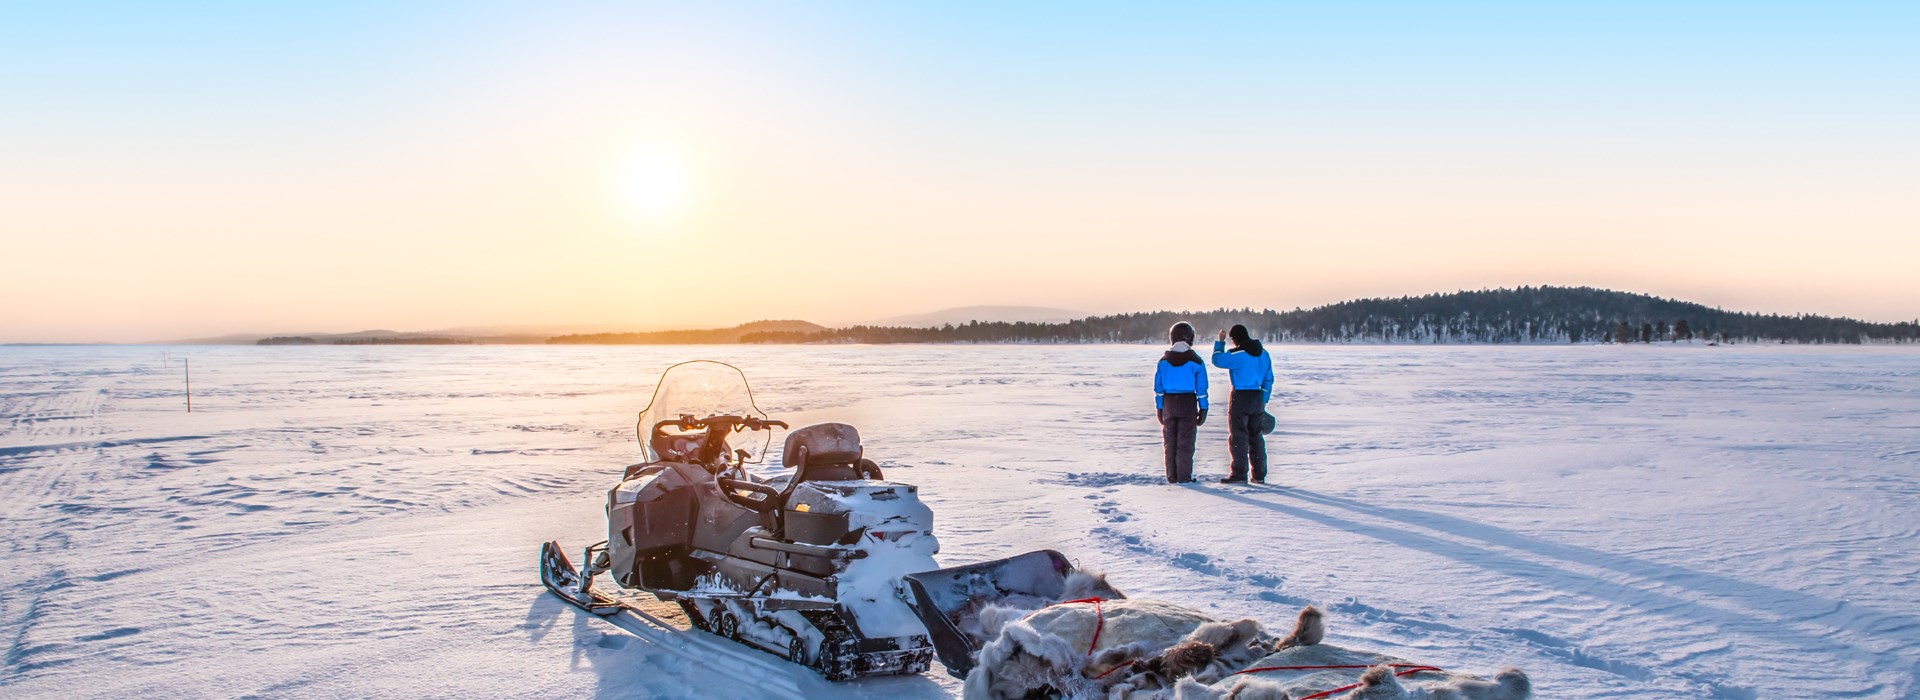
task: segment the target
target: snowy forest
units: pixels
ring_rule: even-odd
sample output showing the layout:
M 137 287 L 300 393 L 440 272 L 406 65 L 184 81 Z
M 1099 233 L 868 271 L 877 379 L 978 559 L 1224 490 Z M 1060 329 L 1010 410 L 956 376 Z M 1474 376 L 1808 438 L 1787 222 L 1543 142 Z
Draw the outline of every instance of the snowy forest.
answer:
M 1288 311 L 1244 308 L 1196 312 L 1160 311 L 1089 317 L 1061 323 L 979 322 L 930 328 L 860 326 L 812 331 L 759 331 L 740 334 L 741 343 L 900 343 L 991 342 L 1118 343 L 1163 341 L 1168 326 L 1182 320 L 1193 323 L 1205 336 L 1238 322 L 1265 340 L 1284 342 L 1428 343 L 1573 343 L 1693 341 L 1852 344 L 1867 342 L 1920 342 L 1920 321 L 1877 323 L 1837 317 L 1733 312 L 1694 303 L 1639 294 L 1584 287 L 1540 286 L 1357 300 Z

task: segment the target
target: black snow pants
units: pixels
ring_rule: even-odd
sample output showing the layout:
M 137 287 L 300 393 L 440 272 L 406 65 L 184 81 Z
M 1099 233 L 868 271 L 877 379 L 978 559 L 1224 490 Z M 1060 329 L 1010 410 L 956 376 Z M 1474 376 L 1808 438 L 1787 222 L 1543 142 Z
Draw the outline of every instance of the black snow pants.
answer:
M 1266 407 L 1264 392 L 1257 390 L 1236 390 L 1232 392 L 1228 417 L 1230 433 L 1230 447 L 1232 458 L 1230 480 L 1247 480 L 1250 467 L 1253 481 L 1264 481 L 1267 476 L 1267 458 L 1264 436 L 1261 430 Z
M 1192 480 L 1192 468 L 1199 414 L 1197 395 L 1192 394 L 1166 394 L 1161 412 L 1165 450 L 1165 472 L 1168 483 L 1181 483 Z

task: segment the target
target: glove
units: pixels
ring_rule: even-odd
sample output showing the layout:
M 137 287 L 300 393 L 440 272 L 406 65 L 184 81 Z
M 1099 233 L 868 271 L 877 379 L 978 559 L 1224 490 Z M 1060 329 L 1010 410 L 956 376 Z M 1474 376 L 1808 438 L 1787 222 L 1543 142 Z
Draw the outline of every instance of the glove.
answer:
M 1156 412 L 1157 419 L 1160 424 L 1164 425 L 1166 420 L 1166 416 L 1165 409 L 1158 409 Z
M 1198 414 L 1198 417 L 1196 422 L 1196 426 L 1202 426 L 1205 424 L 1207 417 L 1207 409 L 1201 409 Z

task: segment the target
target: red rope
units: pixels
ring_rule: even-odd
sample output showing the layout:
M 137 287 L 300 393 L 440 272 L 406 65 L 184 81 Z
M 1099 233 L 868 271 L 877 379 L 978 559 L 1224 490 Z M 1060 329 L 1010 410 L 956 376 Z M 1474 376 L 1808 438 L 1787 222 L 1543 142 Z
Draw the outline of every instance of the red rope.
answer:
M 1096 616 L 1096 627 L 1086 654 L 1090 658 L 1096 649 L 1104 628 L 1104 599 L 1096 597 L 1066 601 L 1054 605 L 1093 604 Z M 1255 668 L 1239 671 L 1228 676 L 1278 670 L 1320 670 L 1343 669 L 1368 669 L 1373 665 L 1310 665 L 1306 666 L 1276 666 Z M 1414 664 L 1389 664 L 1393 668 L 1406 670 L 1396 671 L 1395 676 L 1404 676 L 1426 671 L 1443 672 L 1439 667 Z M 1300 698 L 1300 700 L 1316 700 L 1359 687 L 1356 683 Z M 1093 680 L 1100 680 L 1132 664 L 1128 663 L 1119 664 L 1095 676 Z
M 1096 615 L 1096 627 L 1086 655 L 1091 656 L 1096 649 L 1104 627 L 1103 599 L 1098 597 L 1089 598 L 1062 602 L 1057 605 L 1090 603 L 1094 606 Z
M 1367 669 L 1379 664 L 1368 665 L 1362 664 L 1352 665 L 1311 665 L 1289 666 L 1276 666 L 1253 668 L 1243 670 L 1229 675 L 1235 675 L 1277 670 L 1319 670 L 1342 669 Z M 1428 670 L 1441 671 L 1438 667 L 1420 664 L 1404 663 L 1400 664 L 1386 664 L 1394 668 L 1405 668 L 1419 670 Z
M 1247 669 L 1229 675 L 1236 675 L 1278 670 L 1319 670 L 1342 669 L 1363 669 L 1372 668 L 1372 665 L 1305 665 L 1303 666 L 1276 666 Z M 1393 668 L 1405 670 L 1395 671 L 1395 677 L 1409 675 L 1422 672 L 1445 672 L 1441 668 L 1427 665 L 1411 664 L 1387 664 Z M 1317 700 L 1360 687 L 1361 683 L 1355 683 L 1299 698 L 1302 700 Z
M 1095 610 L 1096 618 L 1096 627 L 1086 654 L 1090 658 L 1098 647 L 1098 643 L 1104 628 L 1104 622 L 1103 599 L 1098 597 L 1087 598 L 1060 602 L 1053 605 L 1086 604 L 1092 604 Z M 1099 675 L 1096 679 L 1102 678 L 1127 664 L 1121 664 Z M 1040 611 L 1036 611 L 1027 615 L 1028 619 Z
M 1059 602 L 1054 605 L 1093 604 L 1096 616 L 1096 627 L 1086 653 L 1089 658 L 1098 647 L 1098 642 L 1104 629 L 1103 599 L 1098 597 Z M 1228 676 L 1279 670 L 1310 670 L 1369 669 L 1375 665 L 1320 665 L 1274 666 L 1247 669 L 1233 673 Z M 1390 668 L 1403 669 L 1395 672 L 1396 677 L 1423 672 L 1445 672 L 1441 668 L 1429 665 L 1413 664 L 1388 664 Z M 1299 698 L 1299 700 L 1317 700 L 1360 687 L 1359 682 Z M 1131 661 L 1117 665 L 1093 677 L 1093 680 L 1100 680 L 1123 668 L 1130 667 Z

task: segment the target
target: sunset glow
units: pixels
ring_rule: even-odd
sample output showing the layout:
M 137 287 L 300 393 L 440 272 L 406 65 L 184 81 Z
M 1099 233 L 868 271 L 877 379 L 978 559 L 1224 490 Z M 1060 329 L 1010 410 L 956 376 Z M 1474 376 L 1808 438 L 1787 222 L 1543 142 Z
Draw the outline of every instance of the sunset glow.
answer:
M 0 341 L 156 340 L 224 334 L 562 324 L 723 325 L 771 317 L 846 324 L 955 306 L 1030 305 L 1089 311 L 1309 306 L 1352 298 L 1532 284 L 1588 285 L 1677 297 L 1735 309 L 1905 320 L 1920 312 L 1920 210 L 1911 203 L 1920 155 L 1920 92 L 1900 89 L 1920 67 L 1912 5 L 1678 7 L 1640 2 L 1577 8 L 1406 5 L 1372 9 L 1254 4 L 1190 8 L 1094 5 L 585 4 L 561 13 L 522 3 L 422 3 L 398 5 L 236 5 L 205 13 L 140 3 L 106 10 L 84 3 L 11 7 L 0 25 L 0 165 L 0 230 L 9 270 L 0 280 Z M 719 246 L 730 256 L 723 281 L 709 269 L 664 263 Z
M 694 194 L 692 178 L 687 161 L 678 153 L 663 147 L 636 148 L 624 156 L 614 177 L 616 194 L 627 214 L 640 224 L 657 225 L 674 221 L 684 214 Z

